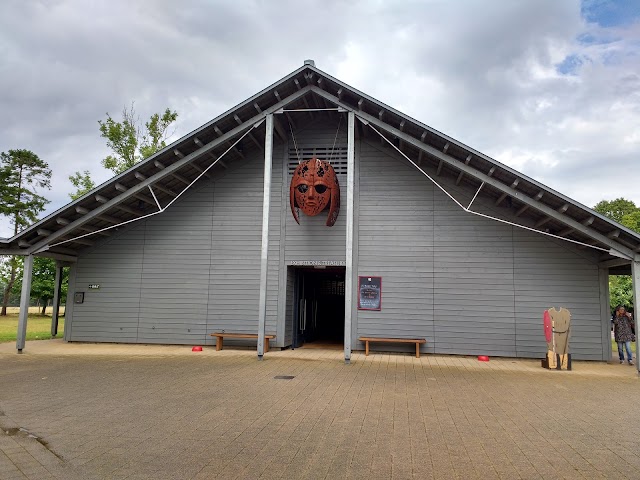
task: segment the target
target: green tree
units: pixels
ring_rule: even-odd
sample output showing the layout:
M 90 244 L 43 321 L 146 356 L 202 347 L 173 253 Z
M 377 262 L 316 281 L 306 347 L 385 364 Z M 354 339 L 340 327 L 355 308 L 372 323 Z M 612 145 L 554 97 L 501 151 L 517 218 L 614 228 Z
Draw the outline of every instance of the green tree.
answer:
M 638 209 L 633 201 L 627 200 L 623 198 L 619 198 L 611 201 L 603 200 L 596 204 L 594 208 L 595 211 L 612 219 L 619 223 L 622 223 L 623 217 L 637 211 Z
M 166 146 L 166 140 L 169 135 L 167 131 L 171 124 L 177 120 L 178 113 L 167 108 L 162 114 L 156 113 L 151 116 L 149 121 L 145 123 L 144 130 L 140 125 L 139 118 L 136 114 L 133 103 L 129 109 L 124 108 L 122 114 L 122 121 L 117 122 L 107 113 L 106 121 L 98 121 L 101 136 L 107 140 L 107 145 L 113 153 L 102 160 L 102 165 L 116 174 L 120 173 L 130 168 L 141 160 L 147 158 Z
M 613 275 L 609 277 L 610 303 L 611 309 L 614 309 L 616 306 L 621 305 L 627 307 L 633 306 L 633 301 L 632 280 L 630 275 Z
M 594 210 L 610 218 L 635 231 L 640 232 L 640 208 L 636 206 L 634 202 L 621 197 L 611 201 L 602 200 L 594 208 Z M 610 303 L 612 309 L 619 305 L 629 307 L 633 307 L 633 288 L 631 276 L 625 275 L 611 275 L 609 279 Z
M 52 300 L 54 296 L 55 279 L 56 271 L 56 262 L 52 259 L 40 257 L 34 257 L 32 285 L 30 297 L 40 301 L 42 305 L 42 315 L 45 315 L 48 302 Z M 66 298 L 67 287 L 68 283 L 68 269 L 63 269 L 63 278 L 60 295 L 60 298 Z
M 75 174 L 68 177 L 72 184 L 77 190 L 69 195 L 73 201 L 95 188 L 95 183 L 90 177 L 90 173 L 87 169 L 83 172 L 76 172 Z
M 636 211 L 626 214 L 622 217 L 621 222 L 624 226 L 637 232 L 640 232 L 640 207 Z
M 142 127 L 132 102 L 130 109 L 124 108 L 121 122 L 115 121 L 108 113 L 105 121 L 98 120 L 101 137 L 106 139 L 108 148 L 113 152 L 103 159 L 101 163 L 104 167 L 112 171 L 116 175 L 130 168 L 140 161 L 149 157 L 166 146 L 166 140 L 170 134 L 168 131 L 170 126 L 177 120 L 178 113 L 167 108 L 162 114 L 154 113 Z M 79 171 L 68 177 L 70 181 L 77 190 L 69 195 L 74 200 L 78 198 L 94 188 L 95 184 L 91 179 L 89 171 L 79 172 Z
M 38 216 L 49 201 L 37 193 L 39 189 L 50 189 L 51 171 L 47 163 L 42 160 L 33 152 L 23 149 L 18 149 L 0 153 L 0 167 L 2 182 L 0 186 L 0 197 L 2 201 L 1 214 L 9 218 L 10 222 L 14 227 L 14 236 L 24 227 L 35 222 Z M 9 273 L 5 283 L 2 306 L 0 315 L 5 316 L 10 294 L 14 286 L 21 263 L 18 258 L 13 257 L 9 262 Z

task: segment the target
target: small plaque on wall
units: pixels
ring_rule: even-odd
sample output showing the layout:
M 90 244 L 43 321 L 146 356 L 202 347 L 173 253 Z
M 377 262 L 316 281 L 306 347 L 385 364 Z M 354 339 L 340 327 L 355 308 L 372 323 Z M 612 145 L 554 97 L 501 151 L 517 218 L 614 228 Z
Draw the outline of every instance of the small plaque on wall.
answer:
M 100 284 L 89 284 L 88 287 L 91 290 L 96 290 L 100 289 Z
M 84 292 L 76 292 L 74 295 L 74 303 L 78 304 L 82 304 L 84 301 Z
M 381 277 L 358 276 L 358 310 L 368 310 L 381 311 Z

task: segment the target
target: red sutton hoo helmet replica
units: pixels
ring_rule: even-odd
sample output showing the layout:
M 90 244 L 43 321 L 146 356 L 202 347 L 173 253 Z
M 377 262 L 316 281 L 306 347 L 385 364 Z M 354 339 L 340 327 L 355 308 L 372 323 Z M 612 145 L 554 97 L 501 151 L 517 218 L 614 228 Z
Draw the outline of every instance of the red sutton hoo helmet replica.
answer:
M 328 162 L 320 160 L 315 157 L 299 164 L 293 175 L 290 186 L 290 202 L 292 213 L 296 222 L 300 224 L 296 208 L 300 208 L 307 216 L 316 216 L 329 205 L 329 211 L 326 226 L 334 226 L 339 213 L 340 201 L 340 192 L 338 180 L 334 169 Z

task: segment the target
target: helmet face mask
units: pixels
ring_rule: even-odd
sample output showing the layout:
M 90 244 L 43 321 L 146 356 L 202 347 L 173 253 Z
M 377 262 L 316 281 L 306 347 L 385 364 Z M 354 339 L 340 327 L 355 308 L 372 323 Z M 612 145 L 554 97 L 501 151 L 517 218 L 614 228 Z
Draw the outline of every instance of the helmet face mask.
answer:
M 315 216 L 329 207 L 329 213 L 326 225 L 333 226 L 338 217 L 340 201 L 339 183 L 333 167 L 327 162 L 315 158 L 299 163 L 293 175 L 290 186 L 290 205 L 295 220 L 299 224 L 297 209 L 309 216 Z

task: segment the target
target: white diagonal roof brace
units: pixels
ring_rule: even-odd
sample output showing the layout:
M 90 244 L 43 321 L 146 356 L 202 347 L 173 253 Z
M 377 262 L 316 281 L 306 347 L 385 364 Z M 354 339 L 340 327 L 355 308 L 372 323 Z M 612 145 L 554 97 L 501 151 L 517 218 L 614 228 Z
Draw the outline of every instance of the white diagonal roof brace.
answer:
M 205 169 L 188 185 L 174 198 L 164 207 L 161 207 L 157 199 L 156 202 L 159 210 L 143 216 L 125 221 L 99 230 L 94 232 L 87 233 L 79 236 L 49 245 L 45 249 L 71 242 L 78 242 L 85 237 L 101 232 L 118 227 L 156 215 L 165 211 L 199 180 L 203 176 L 218 163 L 218 161 L 222 158 L 250 133 L 255 128 L 262 124 L 264 120 L 261 120 L 230 145 L 228 149 L 217 159 L 213 162 Z M 156 198 L 152 190 L 150 185 L 148 185 L 154 198 Z M 37 251 L 33 253 L 39 253 Z
M 470 210 L 471 205 L 485 183 L 484 180 L 467 208 L 465 207 L 419 166 L 398 148 L 365 119 L 361 118 L 359 113 L 356 113 L 360 121 L 371 128 L 396 150 L 436 186 L 450 198 L 463 210 L 468 213 L 472 214 L 520 228 L 540 234 L 576 244 L 599 250 L 607 253 L 611 253 L 613 249 L 606 249 L 575 240 L 563 237 L 533 228 L 522 225 L 478 212 Z

